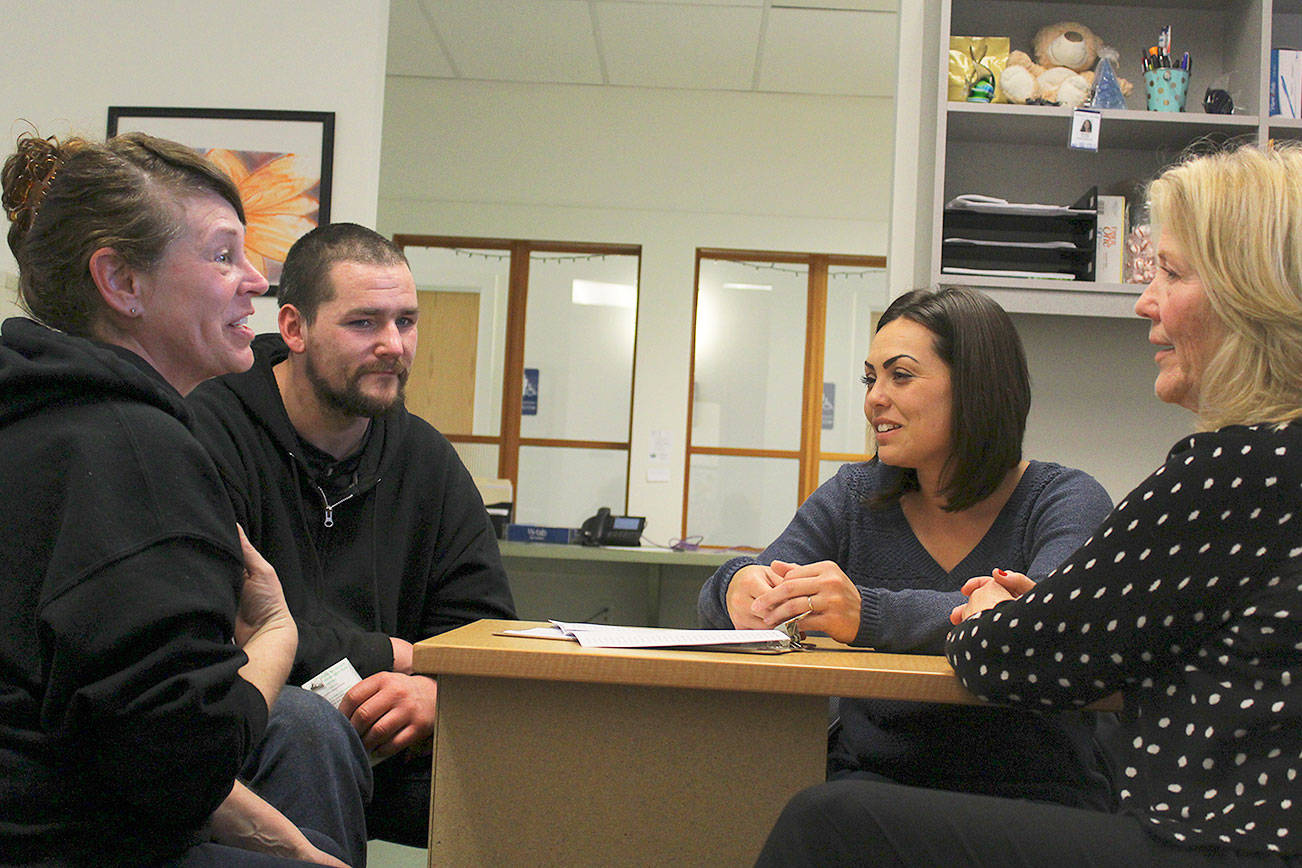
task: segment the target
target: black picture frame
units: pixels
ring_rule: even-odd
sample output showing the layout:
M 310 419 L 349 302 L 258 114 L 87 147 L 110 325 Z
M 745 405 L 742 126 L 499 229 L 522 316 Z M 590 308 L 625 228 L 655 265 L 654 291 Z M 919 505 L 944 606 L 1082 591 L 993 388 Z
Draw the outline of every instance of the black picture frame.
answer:
M 245 247 L 255 265 L 267 276 L 274 292 L 289 237 L 291 243 L 313 227 L 330 223 L 335 113 L 319 111 L 131 106 L 108 107 L 107 137 L 130 131 L 139 131 L 180 142 L 202 152 L 233 176 L 244 197 L 249 227 Z M 273 177 L 283 180 L 287 175 L 295 180 L 292 185 L 279 184 L 276 190 L 299 190 L 294 199 L 264 215 L 258 212 L 258 199 L 249 195 L 263 180 Z M 265 221 L 278 220 L 276 233 L 259 232 Z

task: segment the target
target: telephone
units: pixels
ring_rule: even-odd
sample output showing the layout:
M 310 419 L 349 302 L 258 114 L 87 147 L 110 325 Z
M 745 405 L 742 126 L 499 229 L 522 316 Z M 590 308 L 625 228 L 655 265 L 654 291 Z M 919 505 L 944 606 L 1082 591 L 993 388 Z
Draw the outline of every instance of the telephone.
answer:
M 583 521 L 580 530 L 582 544 L 590 546 L 610 545 L 621 546 L 640 546 L 641 535 L 646 521 L 644 517 L 622 516 L 612 515 L 609 508 L 601 507 L 596 514 Z

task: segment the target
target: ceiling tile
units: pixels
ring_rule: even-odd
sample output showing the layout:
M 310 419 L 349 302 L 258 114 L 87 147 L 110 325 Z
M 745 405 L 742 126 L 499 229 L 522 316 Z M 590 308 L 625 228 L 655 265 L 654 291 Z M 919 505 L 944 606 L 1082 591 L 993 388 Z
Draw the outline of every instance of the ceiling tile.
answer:
M 599 36 L 610 84 L 653 87 L 748 90 L 752 87 L 762 11 L 761 7 L 715 6 L 690 6 L 649 3 L 595 2 Z
M 769 13 L 761 51 L 759 89 L 765 91 L 893 97 L 896 63 L 897 15 L 872 12 L 774 8 Z
M 454 72 L 417 0 L 390 0 L 389 26 L 386 73 L 390 75 L 406 75 L 430 77 L 452 77 Z
M 421 0 L 444 42 L 461 77 L 510 81 L 601 84 L 602 77 L 588 3 L 580 0 Z

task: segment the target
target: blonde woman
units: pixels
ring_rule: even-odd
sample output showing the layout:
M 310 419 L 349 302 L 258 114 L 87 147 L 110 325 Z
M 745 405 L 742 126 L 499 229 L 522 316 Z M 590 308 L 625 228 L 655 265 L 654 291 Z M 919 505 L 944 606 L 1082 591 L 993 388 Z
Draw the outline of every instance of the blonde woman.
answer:
M 1149 195 L 1158 227 L 1158 274 L 1136 304 L 1136 313 L 1151 321 L 1149 341 L 1157 346 L 1156 396 L 1195 412 L 1201 431 L 1174 445 L 1165 463 L 1124 499 L 1087 543 L 1037 586 L 1018 573 L 998 571 L 968 581 L 945 652 L 965 685 L 984 700 L 1047 709 L 1074 709 L 1119 690 L 1124 698 L 1117 815 L 878 784 L 828 784 L 801 794 L 788 806 L 768 842 L 761 864 L 1105 865 L 1302 865 L 1298 801 L 1302 754 L 1302 576 L 1302 293 L 1302 150 L 1290 146 L 1267 150 L 1250 147 L 1189 159 L 1154 180 Z

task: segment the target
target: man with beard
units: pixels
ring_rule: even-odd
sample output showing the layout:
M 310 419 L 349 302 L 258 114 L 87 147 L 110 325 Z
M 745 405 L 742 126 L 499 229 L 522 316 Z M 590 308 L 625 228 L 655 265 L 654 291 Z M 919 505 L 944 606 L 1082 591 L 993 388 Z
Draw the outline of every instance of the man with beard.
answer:
M 401 249 L 370 229 L 341 222 L 316 228 L 296 242 L 286 256 L 279 291 L 278 332 L 254 339 L 255 363 L 249 371 L 210 380 L 190 394 L 197 436 L 214 458 L 247 536 L 278 572 L 301 638 L 289 681 L 302 684 L 345 657 L 364 679 L 349 690 L 340 706 L 380 765 L 375 767 L 375 792 L 367 817 L 369 835 L 423 848 L 427 841 L 430 771 L 428 744 L 434 721 L 435 681 L 412 673 L 412 642 L 481 618 L 514 618 L 513 604 L 491 523 L 472 479 L 446 438 L 403 406 L 404 387 L 416 348 L 418 305 L 414 280 Z

